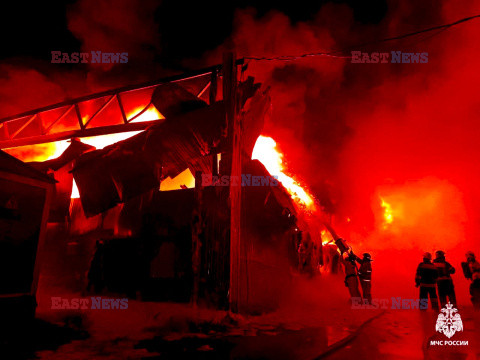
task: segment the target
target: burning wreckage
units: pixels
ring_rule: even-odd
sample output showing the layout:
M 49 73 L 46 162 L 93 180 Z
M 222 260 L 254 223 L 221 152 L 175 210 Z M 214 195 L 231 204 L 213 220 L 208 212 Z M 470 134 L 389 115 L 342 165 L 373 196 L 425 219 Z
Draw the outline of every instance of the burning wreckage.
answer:
M 74 292 L 86 291 L 116 293 L 146 300 L 189 301 L 245 313 L 263 312 L 274 309 L 291 276 L 291 269 L 310 272 L 323 263 L 322 236 L 317 239 L 300 212 L 313 205 L 313 200 L 296 182 L 281 171 L 281 157 L 269 162 L 276 142 L 261 135 L 264 119 L 269 115 L 270 101 L 268 89 L 264 90 L 251 77 L 237 83 L 238 64 L 227 57 L 223 67 L 219 66 L 188 75 L 102 93 L 40 109 L 1 120 L 0 129 L 0 166 L 0 223 L 3 229 L 1 242 L 0 300 L 24 304 L 18 299 L 28 299 L 29 309 L 34 309 L 35 295 L 39 272 L 65 278 L 62 285 Z M 226 175 L 239 178 L 243 175 L 265 178 L 280 174 L 279 182 L 258 183 L 265 186 L 242 186 L 202 181 L 207 173 L 211 177 Z M 327 245 L 330 267 L 335 268 L 338 261 L 337 249 Z

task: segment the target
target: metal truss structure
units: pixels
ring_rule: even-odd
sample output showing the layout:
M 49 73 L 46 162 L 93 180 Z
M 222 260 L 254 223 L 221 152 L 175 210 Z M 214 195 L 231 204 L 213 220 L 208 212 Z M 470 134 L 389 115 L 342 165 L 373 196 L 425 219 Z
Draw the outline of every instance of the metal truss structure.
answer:
M 90 95 L 22 113 L 0 119 L 0 149 L 10 148 L 52 142 L 74 138 L 90 137 L 132 131 L 141 131 L 165 118 L 158 113 L 151 102 L 151 96 L 157 86 L 167 83 L 178 83 L 186 88 L 199 97 L 211 102 L 216 100 L 217 78 L 221 78 L 221 64 L 189 73 L 161 79 L 137 85 L 124 87 Z

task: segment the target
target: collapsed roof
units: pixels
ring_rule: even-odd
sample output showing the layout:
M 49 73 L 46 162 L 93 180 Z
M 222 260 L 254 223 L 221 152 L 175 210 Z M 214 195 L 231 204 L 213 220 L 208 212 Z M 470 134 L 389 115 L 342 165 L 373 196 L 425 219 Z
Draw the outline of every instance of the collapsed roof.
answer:
M 152 95 L 151 101 L 157 110 L 167 118 L 153 125 L 146 130 L 132 137 L 101 149 L 86 152 L 78 157 L 72 172 L 78 187 L 84 211 L 88 217 L 96 215 L 152 189 L 159 188 L 161 180 L 167 177 L 174 177 L 188 168 L 193 175 L 197 172 L 212 173 L 212 155 L 227 148 L 225 106 L 222 100 L 209 105 L 177 84 L 165 84 L 157 87 Z M 260 135 L 265 114 L 269 108 L 269 98 L 267 93 L 259 92 L 259 84 L 254 84 L 253 79 L 249 79 L 241 85 L 240 105 L 244 105 L 244 135 L 247 143 L 245 157 L 249 158 L 256 139 Z
M 3 133 L 0 132 L 0 142 L 1 146 L 19 145 L 61 139 L 71 138 L 71 145 L 57 158 L 42 162 L 32 162 L 31 166 L 45 173 L 54 172 L 57 183 L 53 209 L 59 213 L 54 217 L 60 222 L 69 205 L 69 193 L 74 178 L 79 191 L 83 209 L 87 217 L 92 217 L 153 189 L 159 189 L 161 181 L 168 177 L 173 178 L 186 169 L 193 173 L 212 173 L 217 152 L 224 154 L 222 161 L 227 162 L 226 172 L 228 173 L 228 155 L 231 150 L 231 138 L 226 136 L 227 130 L 226 112 L 224 100 L 217 101 L 216 90 L 216 79 L 218 68 L 212 69 L 210 73 L 204 71 L 191 77 L 178 77 L 179 82 L 158 82 L 135 88 L 131 87 L 113 90 L 50 106 L 0 120 Z M 268 90 L 260 92 L 260 84 L 255 83 L 252 77 L 238 84 L 238 105 L 242 119 L 241 137 L 244 144 L 243 158 L 250 161 L 251 155 L 255 142 L 262 130 L 265 117 L 269 115 L 270 101 Z M 119 129 L 123 116 L 124 128 L 146 130 L 125 140 L 98 150 L 75 139 L 75 135 L 84 136 L 95 135 L 101 131 L 127 131 Z M 135 122 L 140 119 L 146 110 L 153 108 L 158 116 L 149 123 L 144 121 L 137 129 Z M 205 96 L 207 87 L 210 87 L 210 96 Z M 288 206 L 288 201 L 281 201 Z

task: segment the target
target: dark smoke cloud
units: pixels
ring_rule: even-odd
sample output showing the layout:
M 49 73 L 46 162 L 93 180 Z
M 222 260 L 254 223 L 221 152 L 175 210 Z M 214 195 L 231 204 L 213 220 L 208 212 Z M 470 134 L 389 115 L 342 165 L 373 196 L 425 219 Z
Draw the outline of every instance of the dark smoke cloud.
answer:
M 137 0 L 103 1 L 80 0 L 68 7 L 66 16 L 68 28 L 75 37 L 81 41 L 81 47 L 77 51 L 89 52 L 93 51 L 112 52 L 128 52 L 128 64 L 50 64 L 50 51 L 62 51 L 71 53 L 72 49 L 53 48 L 44 50 L 46 55 L 44 59 L 12 58 L 4 60 L 0 65 L 0 117 L 7 116 L 92 93 L 130 84 L 134 84 L 154 78 L 159 78 L 168 74 L 168 69 L 162 69 L 153 61 L 160 51 L 159 44 L 158 25 L 153 17 L 160 1 L 152 0 L 143 1 Z
M 0 116 L 4 116 L 25 110 L 29 108 L 43 105 L 49 102 L 53 99 L 60 100 L 66 95 L 60 85 L 55 83 L 43 74 L 35 70 L 11 65 L 0 65 Z
M 158 46 L 159 42 L 158 27 L 154 19 L 155 10 L 159 4 L 159 0 L 121 0 L 117 1 L 111 0 L 80 0 L 71 7 L 67 14 L 69 30 L 82 42 L 82 51 L 88 52 L 99 50 L 103 52 L 128 52 L 130 59 L 140 59 L 144 61 L 152 61 L 154 56 L 159 50 Z

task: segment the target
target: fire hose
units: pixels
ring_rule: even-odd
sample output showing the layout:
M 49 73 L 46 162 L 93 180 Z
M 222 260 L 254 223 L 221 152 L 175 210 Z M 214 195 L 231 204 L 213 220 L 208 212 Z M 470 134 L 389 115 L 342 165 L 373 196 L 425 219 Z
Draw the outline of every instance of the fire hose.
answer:
M 325 226 L 332 236 L 335 244 L 340 251 L 342 256 L 344 255 L 342 254 L 346 252 L 350 255 L 348 255 L 349 259 L 355 267 L 358 274 L 359 270 L 359 269 L 355 261 L 358 257 L 353 253 L 353 249 L 348 245 L 345 239 L 341 238 L 331 226 L 331 225 L 326 222 L 324 222 L 324 226 Z

